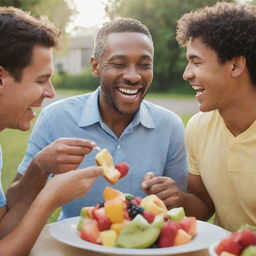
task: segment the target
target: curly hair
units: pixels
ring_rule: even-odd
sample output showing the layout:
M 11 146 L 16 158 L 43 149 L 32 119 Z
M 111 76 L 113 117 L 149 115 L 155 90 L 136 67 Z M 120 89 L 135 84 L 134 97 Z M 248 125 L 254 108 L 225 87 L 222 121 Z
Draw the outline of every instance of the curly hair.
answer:
M 151 34 L 146 26 L 139 21 L 135 19 L 129 18 L 120 18 L 115 20 L 105 23 L 101 29 L 98 32 L 95 39 L 94 50 L 94 57 L 99 58 L 102 56 L 104 49 L 107 36 L 112 33 L 131 32 L 136 32 L 144 34 L 149 38 L 153 47 L 153 43 Z
M 210 7 L 207 6 L 198 10 L 183 15 L 178 21 L 176 39 L 180 46 L 186 46 L 190 39 L 191 38 L 201 38 L 204 43 L 214 50 L 217 54 L 220 62 L 223 63 L 235 57 L 242 56 L 246 57 L 248 71 L 253 85 L 256 85 L 256 16 L 256 7 L 248 4 L 236 3 L 219 2 Z
M 45 18 L 41 18 L 37 19 L 33 17 L 28 13 L 14 7 L 0 7 L 0 65 L 10 72 L 11 75 L 18 81 L 20 81 L 22 74 L 23 69 L 30 64 L 31 60 L 32 60 L 33 48 L 36 45 L 40 45 L 48 47 L 57 47 L 59 38 L 60 32 L 56 27 Z

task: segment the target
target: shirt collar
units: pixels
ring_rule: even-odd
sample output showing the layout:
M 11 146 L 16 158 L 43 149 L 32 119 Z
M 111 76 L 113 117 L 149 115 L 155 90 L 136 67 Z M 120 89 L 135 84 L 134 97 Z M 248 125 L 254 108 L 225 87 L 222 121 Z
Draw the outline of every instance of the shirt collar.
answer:
M 81 117 L 79 121 L 79 127 L 83 127 L 91 125 L 98 122 L 101 122 L 102 120 L 99 110 L 98 105 L 98 101 L 99 97 L 100 87 L 98 87 L 94 92 L 89 95 L 88 99 L 85 104 L 83 110 L 81 114 Z
M 140 107 L 138 112 L 136 114 L 133 121 L 131 122 L 133 122 L 135 126 L 139 124 L 140 123 L 147 128 L 155 128 L 155 125 L 151 115 L 147 108 L 146 101 L 143 100 Z
M 91 93 L 86 102 L 82 112 L 81 117 L 79 121 L 79 127 L 83 127 L 88 126 L 94 124 L 98 122 L 102 122 L 102 120 L 99 109 L 98 104 L 99 95 L 100 91 L 100 87 L 99 87 L 92 93 Z M 146 104 L 147 103 L 143 100 L 140 107 L 133 120 L 132 123 L 135 126 L 139 125 L 140 123 L 144 126 L 148 128 L 155 128 L 155 125 L 151 116 L 151 115 L 148 110 Z

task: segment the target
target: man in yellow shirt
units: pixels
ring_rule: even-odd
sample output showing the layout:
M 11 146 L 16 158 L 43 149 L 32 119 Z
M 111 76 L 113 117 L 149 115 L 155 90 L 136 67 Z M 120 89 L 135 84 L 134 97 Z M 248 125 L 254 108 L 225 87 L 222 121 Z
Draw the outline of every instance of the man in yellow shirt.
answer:
M 211 7 L 207 7 L 184 15 L 177 23 L 177 40 L 180 45 L 187 47 L 186 56 L 188 63 L 184 72 L 184 79 L 188 81 L 196 92 L 196 97 L 199 102 L 200 113 L 196 114 L 188 123 L 186 137 L 189 157 L 190 171 L 188 186 L 188 194 L 180 191 L 179 198 L 179 203 L 184 206 L 187 215 L 193 215 L 200 219 L 206 220 L 216 211 L 216 223 L 231 231 L 237 230 L 243 223 L 256 224 L 256 204 L 255 195 L 252 191 L 256 186 L 256 71 L 256 7 L 245 4 L 220 2 Z

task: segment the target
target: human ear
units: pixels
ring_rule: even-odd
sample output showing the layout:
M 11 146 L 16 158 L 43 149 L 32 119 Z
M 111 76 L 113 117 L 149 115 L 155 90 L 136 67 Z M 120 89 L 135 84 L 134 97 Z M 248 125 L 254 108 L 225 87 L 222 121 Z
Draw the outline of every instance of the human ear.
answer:
M 95 57 L 91 57 L 91 62 L 92 74 L 94 77 L 99 78 L 100 74 L 99 76 L 98 67 L 98 61 Z
M 232 75 L 233 77 L 237 77 L 241 75 L 244 71 L 246 67 L 246 58 L 243 56 L 239 56 L 234 58 L 233 57 L 232 64 Z

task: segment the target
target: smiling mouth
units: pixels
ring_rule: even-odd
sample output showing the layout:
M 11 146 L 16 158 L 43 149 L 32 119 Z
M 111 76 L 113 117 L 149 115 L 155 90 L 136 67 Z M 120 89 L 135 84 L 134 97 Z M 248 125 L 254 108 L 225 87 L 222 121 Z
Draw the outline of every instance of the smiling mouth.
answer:
M 32 106 L 34 107 L 30 106 L 32 107 L 28 107 L 28 111 L 29 110 L 34 113 L 36 110 L 37 109 L 38 109 L 42 106 Z
M 192 86 L 192 88 L 196 91 L 196 95 L 198 95 L 202 93 L 204 93 L 202 92 L 206 89 L 205 88 L 198 86 Z
M 138 94 L 140 90 L 141 89 L 132 89 L 118 88 L 118 91 L 123 94 L 127 96 L 134 96 Z

